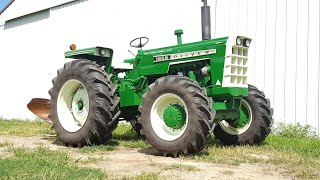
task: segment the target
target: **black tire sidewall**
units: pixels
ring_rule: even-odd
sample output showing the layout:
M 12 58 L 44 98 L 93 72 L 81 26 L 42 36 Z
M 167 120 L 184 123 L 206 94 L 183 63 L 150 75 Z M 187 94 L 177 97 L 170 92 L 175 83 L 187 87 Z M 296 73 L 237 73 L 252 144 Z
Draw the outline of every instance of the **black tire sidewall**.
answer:
M 69 144 L 73 144 L 79 142 L 89 133 L 93 126 L 93 122 L 92 119 L 94 118 L 95 112 L 95 103 L 93 100 L 95 97 L 93 88 L 89 85 L 92 83 L 85 72 L 81 72 L 80 70 L 69 68 L 60 75 L 54 85 L 51 103 L 52 112 L 52 116 L 54 128 L 60 139 L 64 142 Z M 64 129 L 60 122 L 64 119 L 60 119 L 58 115 L 57 108 L 57 101 L 59 94 L 60 91 L 62 87 L 67 81 L 71 80 L 74 79 L 80 81 L 87 91 L 89 99 L 89 111 L 88 116 L 85 123 L 78 131 L 74 132 L 70 132 Z
M 142 111 L 142 123 L 145 135 L 146 135 L 147 139 L 152 140 L 150 143 L 158 149 L 168 151 L 176 151 L 185 148 L 188 142 L 190 142 L 190 138 L 195 138 L 194 135 L 197 130 L 197 109 L 194 102 L 191 94 L 178 83 L 172 84 L 166 83 L 156 87 L 148 93 L 148 95 L 143 103 L 144 105 Z M 169 141 L 164 140 L 157 135 L 153 129 L 151 124 L 150 115 L 151 109 L 153 105 L 157 98 L 166 93 L 170 93 L 174 94 L 178 96 L 183 100 L 187 107 L 188 119 L 188 123 L 184 133 L 179 137 L 175 140 Z
M 251 109 L 252 122 L 251 123 L 247 130 L 241 134 L 237 135 L 233 135 L 226 132 L 219 126 L 218 125 L 214 131 L 216 136 L 218 136 L 217 138 L 221 140 L 224 144 L 229 145 L 240 145 L 251 144 L 249 145 L 257 144 L 261 143 L 261 139 L 265 139 L 268 133 L 264 132 L 260 132 L 264 129 L 260 127 L 267 127 L 263 118 L 262 119 L 262 114 L 258 103 L 253 95 L 249 93 L 247 97 L 243 97 L 243 100 L 247 102 Z
M 248 129 L 243 133 L 238 136 L 239 140 L 240 143 L 244 143 L 246 142 L 253 137 L 258 134 L 260 135 L 260 129 L 261 123 L 265 122 L 264 121 L 261 116 L 261 111 L 260 113 L 259 105 L 255 99 L 255 97 L 251 95 L 248 96 L 242 99 L 245 101 L 250 105 L 251 111 L 252 121 Z

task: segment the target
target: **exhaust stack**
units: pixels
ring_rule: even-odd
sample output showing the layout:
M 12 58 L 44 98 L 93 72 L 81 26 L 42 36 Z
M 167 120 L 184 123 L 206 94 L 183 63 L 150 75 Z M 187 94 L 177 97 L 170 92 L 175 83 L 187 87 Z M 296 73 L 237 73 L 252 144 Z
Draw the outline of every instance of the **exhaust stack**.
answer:
M 203 6 L 201 8 L 201 12 L 202 28 L 202 40 L 207 40 L 211 39 L 211 25 L 210 6 L 208 6 L 208 4 L 207 0 L 202 0 L 203 4 Z

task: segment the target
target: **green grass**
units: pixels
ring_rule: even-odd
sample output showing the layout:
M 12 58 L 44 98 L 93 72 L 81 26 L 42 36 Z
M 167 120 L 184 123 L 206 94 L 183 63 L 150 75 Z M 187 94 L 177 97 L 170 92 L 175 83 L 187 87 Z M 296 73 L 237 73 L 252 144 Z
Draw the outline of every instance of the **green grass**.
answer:
M 242 163 L 256 163 L 262 166 L 274 165 L 287 170 L 289 175 L 303 179 L 317 179 L 320 175 L 320 138 L 290 138 L 274 135 L 270 135 L 262 145 L 258 146 L 224 146 L 215 141 L 211 141 L 205 149 L 199 153 L 182 157 L 182 158 L 199 160 L 213 163 L 239 166 Z
M 163 178 L 160 177 L 160 173 L 162 172 L 157 173 L 155 172 L 144 172 L 139 175 L 132 177 L 131 177 L 127 179 L 138 180 L 159 180 Z M 125 177 L 124 179 L 126 179 Z
M 36 136 L 44 134 L 54 134 L 54 131 L 51 130 L 51 125 L 46 123 L 44 123 L 39 120 L 34 121 L 26 120 L 5 120 L 0 118 L 0 135 L 9 136 L 16 136 L 27 137 Z
M 4 142 L 0 142 L 0 147 L 9 147 L 13 145 L 11 142 L 6 141 Z
M 265 143 L 259 148 L 267 148 L 273 151 L 283 151 L 297 154 L 304 157 L 319 158 L 320 161 L 320 139 L 318 138 L 287 138 L 274 135 L 270 135 L 267 139 Z
M 138 136 L 136 132 L 135 131 L 131 131 L 131 125 L 122 123 L 120 123 L 117 128 L 113 133 L 113 137 L 112 139 L 117 143 L 122 146 L 130 148 L 147 148 L 151 147 L 147 142 L 146 144 L 145 138 L 141 136 Z
M 35 150 L 30 150 L 23 148 L 16 148 L 10 150 L 14 152 L 14 156 L 7 158 L 0 158 L 0 179 L 106 179 L 106 174 L 100 170 L 95 169 L 83 168 L 78 167 L 75 161 L 69 157 L 66 153 L 59 151 L 52 151 L 45 148 L 39 148 Z
M 104 157 L 89 157 L 85 159 L 80 158 L 75 161 L 77 164 L 78 162 L 84 165 L 95 163 L 102 162 L 100 161 L 106 160 L 102 158 Z
M 190 159 L 220 164 L 232 165 L 236 166 L 242 163 L 249 163 L 258 164 L 263 167 L 268 167 L 272 166 L 276 168 L 283 168 L 290 176 L 301 179 L 317 179 L 320 175 L 320 138 L 308 137 L 311 131 L 308 128 L 291 126 L 286 129 L 279 131 L 275 134 L 269 135 L 262 145 L 258 146 L 223 146 L 218 142 L 213 140 L 199 153 L 180 157 L 183 159 Z M 151 147 L 143 137 L 137 136 L 136 132 L 132 131 L 130 125 L 121 123 L 113 133 L 113 137 L 106 145 L 86 147 L 79 149 L 79 153 L 93 153 L 97 154 L 112 150 L 116 150 L 120 147 L 145 149 Z M 50 125 L 41 122 L 21 121 L 8 121 L 0 120 L 0 135 L 29 136 L 54 133 L 50 129 Z M 144 173 L 134 178 L 139 179 L 156 179 L 160 177 L 157 173 Z M 176 165 L 158 168 L 162 168 L 187 170 L 188 168 L 192 171 L 192 167 L 183 167 Z M 10 146 L 10 142 L 2 142 L 0 146 L 5 147 Z M 99 159 L 93 159 L 87 161 L 99 161 Z M 5 159 L 9 162 L 14 161 L 10 159 Z M 72 168 L 75 165 L 71 163 Z M 54 157 L 55 152 L 52 152 Z M 15 158 L 16 161 L 20 158 Z M 1 162 L 5 161 L 2 158 Z M 5 167 L 9 168 L 7 164 Z M 69 163 L 67 167 L 71 165 Z M 224 172 L 228 174 L 230 172 Z
M 109 151 L 115 150 L 119 147 L 134 148 L 150 148 L 151 146 L 146 142 L 144 137 L 138 136 L 136 132 L 132 131 L 131 130 L 131 125 L 122 123 L 121 122 L 113 133 L 112 138 L 112 139 L 105 144 L 106 145 L 94 146 L 86 146 L 80 149 L 80 152 L 85 153 L 93 153 Z

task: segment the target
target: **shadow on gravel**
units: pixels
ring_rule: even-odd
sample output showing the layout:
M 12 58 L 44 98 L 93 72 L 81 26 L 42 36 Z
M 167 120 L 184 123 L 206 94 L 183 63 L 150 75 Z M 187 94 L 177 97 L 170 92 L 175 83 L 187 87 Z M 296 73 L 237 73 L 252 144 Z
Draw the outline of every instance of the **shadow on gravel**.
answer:
M 148 155 L 158 156 L 162 156 L 162 153 L 155 149 L 150 147 L 151 148 L 144 148 L 137 151 L 140 153 L 142 153 Z

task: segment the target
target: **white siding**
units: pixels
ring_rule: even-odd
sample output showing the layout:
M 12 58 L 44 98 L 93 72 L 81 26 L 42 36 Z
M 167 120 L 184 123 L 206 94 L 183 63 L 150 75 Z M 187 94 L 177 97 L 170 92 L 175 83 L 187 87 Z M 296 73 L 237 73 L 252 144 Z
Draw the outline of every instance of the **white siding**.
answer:
M 319 0 L 212 0 L 212 6 L 217 10 L 216 17 L 213 12 L 213 19 L 218 19 L 214 23 L 217 27 L 214 33 L 217 37 L 226 35 L 230 32 L 246 35 L 254 39 L 251 50 L 251 54 L 254 61 L 252 65 L 251 74 L 249 82 L 257 86 L 264 91 L 271 101 L 274 108 L 274 120 L 278 122 L 309 124 L 316 128 L 319 132 L 319 73 L 320 50 L 319 43 L 319 20 L 320 22 L 319 9 Z
M 146 48 L 153 48 L 176 44 L 176 40 L 173 34 L 174 30 L 180 28 L 184 29 L 183 42 L 193 42 L 201 39 L 200 20 L 200 1 L 169 0 L 155 1 L 140 0 L 136 1 L 124 1 L 82 0 L 53 8 L 49 8 L 56 5 L 57 0 L 43 6 L 39 6 L 37 10 L 49 9 L 49 17 L 43 18 L 36 14 L 25 19 L 20 18 L 20 25 L 9 29 L 0 30 L 0 51 L 1 69 L 0 73 L 1 89 L 0 97 L 1 101 L 0 106 L 0 114 L 7 118 L 16 117 L 35 117 L 24 107 L 32 97 L 48 97 L 47 91 L 51 86 L 51 80 L 55 75 L 57 69 L 63 66 L 65 62 L 63 52 L 67 50 L 69 44 L 74 43 L 80 48 L 101 45 L 115 49 L 114 66 L 124 66 L 121 61 L 132 56 L 127 52 L 129 40 L 139 36 L 148 36 L 151 40 Z M 320 100 L 319 91 L 320 68 L 319 58 L 319 0 L 211 0 L 212 14 L 212 29 L 214 37 L 227 36 L 231 34 L 237 34 L 252 37 L 251 54 L 252 59 L 249 72 L 249 82 L 263 90 L 270 99 L 274 108 L 274 118 L 276 122 L 309 124 L 317 128 L 319 133 L 319 104 Z M 0 25 L 3 20 L 18 13 L 19 9 L 14 7 L 24 7 L 22 1 L 15 1 L 12 5 L 0 18 Z M 68 1 L 60 0 L 59 3 Z

